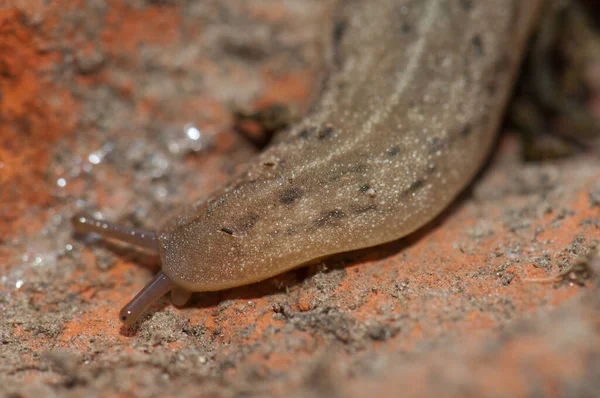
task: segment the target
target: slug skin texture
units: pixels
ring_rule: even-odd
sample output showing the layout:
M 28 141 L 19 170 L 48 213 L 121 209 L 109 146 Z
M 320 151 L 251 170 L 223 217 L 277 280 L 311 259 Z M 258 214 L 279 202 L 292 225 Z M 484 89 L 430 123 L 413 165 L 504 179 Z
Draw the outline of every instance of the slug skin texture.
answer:
M 286 271 L 315 259 L 337 253 L 377 245 L 400 238 L 416 230 L 434 218 L 464 189 L 484 163 L 494 140 L 527 40 L 542 1 L 534 0 L 431 0 L 427 1 L 371 0 L 350 3 L 343 10 L 342 34 L 335 46 L 335 69 L 328 79 L 321 98 L 307 118 L 282 135 L 249 165 L 245 171 L 209 199 L 194 205 L 190 211 L 169 221 L 157 235 L 163 273 L 178 287 L 191 291 L 211 291 L 252 283 Z

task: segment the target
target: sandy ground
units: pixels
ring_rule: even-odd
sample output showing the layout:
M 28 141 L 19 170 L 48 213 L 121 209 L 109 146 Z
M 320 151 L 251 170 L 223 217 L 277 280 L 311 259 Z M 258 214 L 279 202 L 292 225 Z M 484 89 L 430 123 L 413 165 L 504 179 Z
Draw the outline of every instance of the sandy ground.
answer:
M 321 36 L 330 18 L 329 2 L 313 0 L 208 1 L 14 1 L 0 12 L 0 396 L 289 396 L 398 396 L 595 397 L 600 389 L 600 258 L 594 247 L 600 238 L 600 165 L 597 152 L 546 163 L 522 163 L 517 136 L 504 132 L 487 167 L 455 204 L 426 228 L 400 241 L 372 249 L 343 254 L 254 285 L 221 292 L 195 295 L 192 304 L 176 309 L 166 298 L 132 329 L 121 327 L 117 311 L 148 281 L 159 266 L 156 257 L 74 235 L 68 219 L 80 211 L 131 225 L 155 230 L 167 215 L 225 182 L 257 150 L 233 129 L 232 110 L 283 103 L 304 111 L 317 93 L 323 65 Z M 530 279 L 550 277 L 573 266 L 573 271 L 558 283 L 538 283 Z

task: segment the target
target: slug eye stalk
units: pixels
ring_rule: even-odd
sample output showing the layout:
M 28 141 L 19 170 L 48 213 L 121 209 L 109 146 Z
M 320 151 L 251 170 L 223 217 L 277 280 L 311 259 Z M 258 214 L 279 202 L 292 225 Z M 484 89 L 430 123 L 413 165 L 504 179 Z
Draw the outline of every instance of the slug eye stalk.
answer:
M 151 251 L 155 253 L 159 253 L 157 238 L 155 232 L 133 228 L 118 224 L 96 219 L 83 215 L 77 215 L 72 218 L 72 223 L 75 229 L 76 233 L 82 234 L 91 233 L 96 234 L 105 239 L 112 240 L 140 247 Z
M 133 325 L 150 306 L 152 304 L 174 288 L 175 284 L 163 273 L 159 272 L 133 299 L 122 308 L 119 315 L 120 319 L 126 326 Z
M 73 216 L 72 222 L 76 232 L 81 234 L 90 233 L 98 235 L 105 239 L 112 240 L 136 246 L 158 253 L 158 244 L 155 232 L 132 228 L 118 224 L 112 223 L 82 215 Z M 173 289 L 173 301 L 175 305 L 183 305 L 188 300 L 191 293 L 186 290 L 177 287 L 163 272 L 159 272 L 130 302 L 126 304 L 120 312 L 119 316 L 122 322 L 126 325 L 133 325 L 149 307 L 153 303 Z

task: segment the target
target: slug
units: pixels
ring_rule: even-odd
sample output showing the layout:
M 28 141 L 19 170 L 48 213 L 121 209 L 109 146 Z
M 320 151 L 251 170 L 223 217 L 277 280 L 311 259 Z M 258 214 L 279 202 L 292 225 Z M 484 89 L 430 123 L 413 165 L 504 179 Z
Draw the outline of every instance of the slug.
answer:
M 173 304 L 184 305 L 192 292 L 220 290 L 257 282 L 334 253 L 361 249 L 402 238 L 432 220 L 466 187 L 485 161 L 491 147 L 528 37 L 542 0 L 367 0 L 348 2 L 343 10 L 344 20 L 337 25 L 335 65 L 314 111 L 279 137 L 249 164 L 246 170 L 209 198 L 193 205 L 190 210 L 170 220 L 155 234 L 81 216 L 73 218 L 77 232 L 91 232 L 159 252 L 163 269 L 119 314 L 125 324 L 133 324 L 153 302 L 171 290 Z

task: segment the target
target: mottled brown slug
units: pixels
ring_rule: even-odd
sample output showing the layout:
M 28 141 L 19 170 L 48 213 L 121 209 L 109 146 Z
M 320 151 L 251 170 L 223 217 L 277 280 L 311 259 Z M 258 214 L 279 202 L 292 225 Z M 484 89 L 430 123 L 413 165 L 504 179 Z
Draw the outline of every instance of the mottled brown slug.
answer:
M 483 164 L 494 139 L 540 0 L 367 0 L 348 2 L 344 9 L 343 33 L 336 45 L 336 66 L 314 111 L 273 143 L 250 164 L 244 172 L 206 200 L 195 204 L 192 210 L 171 220 L 156 234 L 80 217 L 74 219 L 78 232 L 92 232 L 160 252 L 162 271 L 121 311 L 121 319 L 127 324 L 134 323 L 151 303 L 171 290 L 174 304 L 184 304 L 192 292 L 220 290 L 259 281 L 328 255 L 377 245 L 401 238 L 432 220 L 464 189 Z

